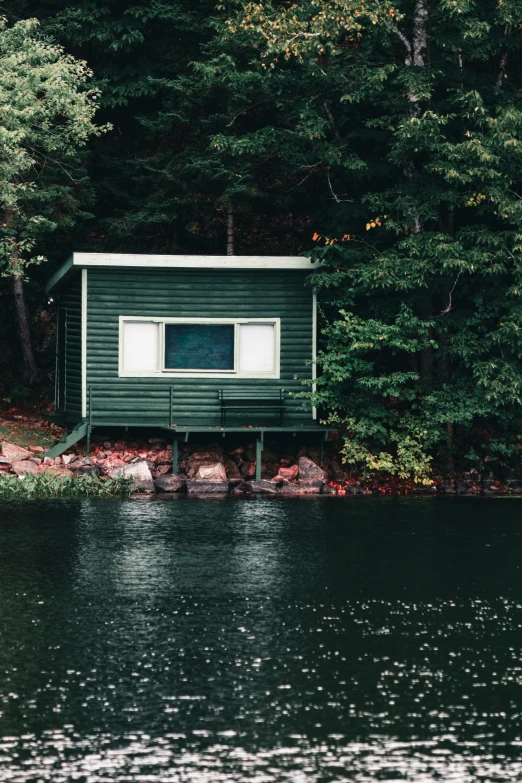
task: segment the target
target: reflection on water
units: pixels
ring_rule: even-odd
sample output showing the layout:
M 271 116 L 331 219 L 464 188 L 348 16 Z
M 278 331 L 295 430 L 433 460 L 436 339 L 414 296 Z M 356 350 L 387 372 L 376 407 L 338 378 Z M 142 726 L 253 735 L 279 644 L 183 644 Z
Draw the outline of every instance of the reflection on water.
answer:
M 385 780 L 429 783 L 521 780 L 522 776 L 521 663 L 522 589 L 520 585 L 520 507 L 518 499 L 255 499 L 175 499 L 169 502 L 58 501 L 0 505 L 0 781 L 181 783 L 290 782 L 364 783 Z

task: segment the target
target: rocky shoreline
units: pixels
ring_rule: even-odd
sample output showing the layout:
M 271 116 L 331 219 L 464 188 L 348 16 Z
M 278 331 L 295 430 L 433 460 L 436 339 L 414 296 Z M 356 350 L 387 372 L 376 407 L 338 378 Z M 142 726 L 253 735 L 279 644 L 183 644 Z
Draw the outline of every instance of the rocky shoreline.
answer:
M 317 444 L 271 441 L 265 444 L 260 480 L 256 480 L 255 443 L 179 443 L 178 473 L 172 474 L 173 448 L 164 437 L 151 437 L 146 440 L 109 440 L 106 436 L 98 435 L 93 440 L 91 454 L 87 456 L 76 448 L 54 460 L 44 456 L 44 448 L 40 446 L 23 447 L 3 440 L 0 450 L 0 474 L 16 475 L 22 479 L 28 474 L 45 474 L 49 476 L 78 477 L 89 475 L 101 478 L 132 478 L 132 491 L 146 494 L 185 493 L 189 495 L 231 495 L 242 496 L 261 494 L 287 496 L 310 495 L 471 495 L 522 494 L 522 481 L 512 480 L 501 483 L 493 479 L 479 479 L 478 475 L 470 473 L 451 480 L 434 480 L 429 486 L 416 486 L 406 482 L 392 482 L 384 477 L 366 481 L 359 480 L 341 467 L 337 442 L 327 442 L 322 462 Z

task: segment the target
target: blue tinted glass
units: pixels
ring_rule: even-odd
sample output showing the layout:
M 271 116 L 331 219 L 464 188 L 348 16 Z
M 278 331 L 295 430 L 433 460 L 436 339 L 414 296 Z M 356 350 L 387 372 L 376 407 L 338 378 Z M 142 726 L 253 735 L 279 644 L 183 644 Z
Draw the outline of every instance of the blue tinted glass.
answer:
M 223 325 L 213 324 L 165 324 L 165 369 L 176 369 L 234 370 L 234 324 Z

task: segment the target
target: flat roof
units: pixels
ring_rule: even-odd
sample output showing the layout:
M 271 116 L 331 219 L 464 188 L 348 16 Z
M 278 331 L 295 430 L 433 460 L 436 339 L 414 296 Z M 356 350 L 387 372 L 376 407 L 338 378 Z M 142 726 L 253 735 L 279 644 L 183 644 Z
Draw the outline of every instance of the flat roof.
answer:
M 227 270 L 244 269 L 258 270 L 270 269 L 310 271 L 313 267 L 313 263 L 310 257 L 290 256 L 283 257 L 275 256 L 219 256 L 136 254 L 102 253 L 75 253 L 57 271 L 48 281 L 46 291 L 49 293 L 78 269 L 103 267 L 153 269 L 188 268 L 215 269 Z

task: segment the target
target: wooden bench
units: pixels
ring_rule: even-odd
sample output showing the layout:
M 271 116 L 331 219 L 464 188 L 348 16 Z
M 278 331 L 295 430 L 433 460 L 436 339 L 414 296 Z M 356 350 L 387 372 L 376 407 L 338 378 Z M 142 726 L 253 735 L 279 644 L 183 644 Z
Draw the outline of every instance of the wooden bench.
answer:
M 253 388 L 233 389 L 228 388 L 219 390 L 219 398 L 221 406 L 221 426 L 226 426 L 226 416 L 228 412 L 251 411 L 262 412 L 279 412 L 279 418 L 280 426 L 283 426 L 285 407 L 286 409 L 283 389 L 266 388 L 266 389 Z

